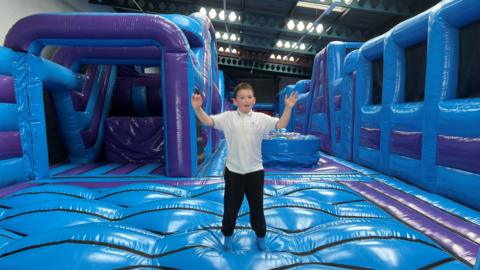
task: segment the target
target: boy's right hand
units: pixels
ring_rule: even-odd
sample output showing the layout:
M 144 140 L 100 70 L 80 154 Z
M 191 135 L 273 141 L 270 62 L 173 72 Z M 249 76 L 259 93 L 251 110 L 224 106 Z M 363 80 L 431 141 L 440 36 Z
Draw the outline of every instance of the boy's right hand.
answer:
M 202 95 L 198 93 L 194 93 L 192 96 L 192 107 L 195 109 L 201 108 L 201 107 L 203 103 L 203 99 Z

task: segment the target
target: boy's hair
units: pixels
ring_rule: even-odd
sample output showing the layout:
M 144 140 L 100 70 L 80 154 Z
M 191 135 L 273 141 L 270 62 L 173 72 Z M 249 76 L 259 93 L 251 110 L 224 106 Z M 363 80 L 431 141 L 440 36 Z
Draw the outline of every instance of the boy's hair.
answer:
M 237 96 L 238 91 L 243 90 L 251 90 L 254 94 L 254 90 L 253 87 L 250 83 L 244 82 L 240 82 L 234 89 L 234 93 L 233 97 L 236 98 Z

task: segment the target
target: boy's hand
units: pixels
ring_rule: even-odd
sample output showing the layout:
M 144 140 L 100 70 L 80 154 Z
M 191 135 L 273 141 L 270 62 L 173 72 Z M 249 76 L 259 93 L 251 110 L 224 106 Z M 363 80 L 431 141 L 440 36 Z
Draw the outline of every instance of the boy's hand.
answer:
M 293 108 L 295 105 L 298 99 L 298 95 L 296 91 L 293 91 L 290 95 L 289 97 L 285 96 L 285 101 L 284 101 L 286 106 L 290 108 Z
M 192 107 L 195 109 L 197 109 L 201 107 L 203 103 L 203 98 L 201 94 L 195 93 L 192 96 Z

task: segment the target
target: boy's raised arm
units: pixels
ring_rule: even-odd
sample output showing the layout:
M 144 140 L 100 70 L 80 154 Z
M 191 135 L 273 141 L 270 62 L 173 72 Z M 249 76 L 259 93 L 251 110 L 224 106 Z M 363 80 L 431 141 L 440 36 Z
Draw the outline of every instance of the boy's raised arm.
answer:
M 277 130 L 278 129 L 284 128 L 287 126 L 291 116 L 292 110 L 292 109 L 295 105 L 298 99 L 298 96 L 296 91 L 295 91 L 290 94 L 290 96 L 285 96 L 285 107 L 283 112 L 279 120 L 276 125 Z
M 198 118 L 204 125 L 208 126 L 212 126 L 214 125 L 214 121 L 210 118 L 202 108 L 203 100 L 202 96 L 199 94 L 194 93 L 192 96 L 192 106 L 196 115 Z

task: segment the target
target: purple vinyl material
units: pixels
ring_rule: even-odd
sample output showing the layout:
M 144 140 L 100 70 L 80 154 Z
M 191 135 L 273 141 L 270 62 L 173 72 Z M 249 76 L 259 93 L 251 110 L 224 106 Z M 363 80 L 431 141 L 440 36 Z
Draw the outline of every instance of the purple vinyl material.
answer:
M 164 75 L 168 79 L 165 83 L 165 92 L 171 91 L 172 94 L 168 94 L 164 103 L 166 107 L 166 111 L 171 113 L 167 115 L 166 127 L 168 151 L 167 171 L 167 175 L 172 176 L 190 176 L 194 174 L 192 164 L 193 157 L 190 149 L 192 149 L 192 142 L 191 138 L 194 133 L 190 129 L 189 123 L 196 120 L 191 118 L 187 112 L 191 110 L 190 97 L 188 91 L 188 67 L 189 57 L 188 53 L 181 54 L 169 53 L 165 53 L 164 56 L 166 69 Z
M 476 244 L 436 222 L 434 222 L 429 218 L 422 214 L 395 200 L 390 198 L 382 193 L 370 188 L 361 182 L 341 182 L 345 185 L 351 188 L 392 214 L 394 216 L 400 219 L 417 230 L 422 232 L 438 243 L 450 252 L 454 254 L 459 258 L 468 263 L 473 265 L 475 261 L 478 248 Z
M 105 165 L 101 163 L 91 163 L 89 164 L 80 164 L 77 166 L 72 168 L 65 171 L 60 172 L 54 175 L 57 176 L 72 176 L 79 175 L 86 172 L 96 169 Z
M 125 164 L 124 164 L 104 173 L 104 175 L 123 175 L 127 174 L 144 165 L 144 164 L 131 163 L 127 163 Z
M 87 68 L 85 75 L 85 79 L 81 91 L 71 91 L 71 94 L 73 106 L 76 111 L 85 111 L 88 101 L 90 97 L 90 91 L 91 93 L 93 83 L 94 83 L 98 67 L 97 65 L 89 65 Z
M 428 203 L 409 194 L 400 191 L 385 184 L 378 182 L 370 182 L 364 184 L 396 200 L 408 205 L 411 208 L 421 213 L 448 228 L 479 244 L 480 242 L 480 226 L 465 220 L 457 216 L 448 213 Z
M 326 105 L 324 96 L 317 96 L 315 99 L 314 108 L 314 112 L 317 113 L 325 113 L 326 111 Z
M 105 122 L 105 157 L 107 162 L 120 163 L 144 163 L 155 162 L 164 163 L 164 140 L 163 121 L 162 117 L 110 117 Z
M 480 174 L 480 160 L 479 156 L 480 150 L 480 138 L 447 136 L 443 135 L 438 135 L 437 142 L 437 164 L 443 166 L 449 167 Z
M 342 106 L 341 107 L 342 103 L 342 97 L 341 95 L 338 95 L 334 96 L 334 110 L 336 111 L 340 111 Z
M 380 147 L 380 129 L 378 128 L 373 128 L 361 127 L 359 136 L 360 142 L 359 144 L 363 146 L 378 150 Z
M 111 66 L 107 66 L 104 71 L 102 75 L 102 79 L 99 96 L 96 101 L 95 108 L 93 113 L 93 117 L 91 125 L 88 129 L 81 131 L 81 135 L 86 148 L 90 148 L 96 143 L 99 131 L 100 126 L 100 122 L 102 114 L 105 104 L 105 99 L 108 87 L 108 84 L 110 79 L 110 75 L 112 67 Z
M 16 22 L 10 29 L 5 38 L 4 46 L 20 51 L 28 51 L 31 43 L 39 39 L 45 38 L 61 40 L 64 39 L 74 39 L 109 40 L 121 39 L 128 40 L 139 39 L 159 41 L 163 46 L 164 51 L 170 53 L 188 53 L 188 42 L 180 29 L 170 21 L 160 16 L 156 16 L 144 14 L 130 14 L 80 13 L 78 14 L 37 14 L 26 17 Z
M 22 157 L 22 150 L 20 136 L 19 131 L 0 131 L 0 160 L 8 159 L 13 158 Z
M 159 48 L 151 46 L 147 47 L 72 47 L 63 47 L 58 49 L 53 57 L 53 61 L 69 68 L 74 64 L 78 62 L 83 63 L 91 63 L 93 59 L 97 61 L 102 60 L 108 63 L 110 59 L 113 61 L 118 59 L 127 60 L 142 61 L 151 60 L 155 60 L 160 64 L 161 55 L 161 51 Z
M 12 77 L 8 76 L 0 75 L 0 103 L 16 103 L 15 91 L 14 90 Z
M 23 18 L 11 27 L 5 39 L 5 46 L 18 51 L 26 51 L 32 48 L 32 53 L 39 54 L 44 43 L 33 43 L 41 39 L 55 40 L 59 43 L 71 44 L 74 40 L 81 40 L 90 42 L 81 44 L 85 46 L 97 46 L 100 41 L 122 41 L 122 46 L 158 46 L 162 48 L 165 83 L 164 96 L 165 111 L 169 112 L 165 117 L 167 165 L 167 176 L 192 176 L 196 167 L 192 144 L 194 132 L 190 130 L 192 121 L 191 117 L 191 109 L 189 105 L 190 99 L 189 89 L 193 88 L 193 76 L 189 71 L 193 66 L 193 60 L 189 54 L 190 48 L 187 40 L 180 28 L 165 18 L 149 14 L 84 13 L 74 14 L 38 14 Z M 86 143 L 92 140 L 93 135 L 86 132 L 81 135 Z M 119 45 L 121 43 L 111 43 Z
M 421 159 L 422 145 L 422 132 L 412 132 L 392 130 L 390 136 L 390 152 L 395 154 L 408 157 L 419 160 Z

